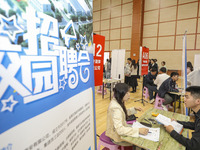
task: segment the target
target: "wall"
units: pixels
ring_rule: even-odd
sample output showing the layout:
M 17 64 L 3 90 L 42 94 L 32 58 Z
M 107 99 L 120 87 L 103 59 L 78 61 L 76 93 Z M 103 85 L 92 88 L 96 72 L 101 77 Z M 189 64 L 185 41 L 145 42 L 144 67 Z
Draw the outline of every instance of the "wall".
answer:
M 105 52 L 110 52 L 114 49 L 126 49 L 126 58 L 130 57 L 131 43 L 132 23 L 132 12 L 133 4 L 132 0 L 94 0 L 93 3 L 93 29 L 94 33 L 102 35 L 106 37 L 105 42 Z
M 164 59 L 168 68 L 174 70 L 181 70 L 182 60 L 182 36 L 187 28 L 187 37 L 188 61 L 194 62 L 194 55 L 200 53 L 200 16 L 199 5 L 200 1 L 196 0 L 144 0 L 144 11 L 142 32 L 142 46 L 146 46 L 150 48 L 150 58 L 154 58 L 158 59 L 158 66 Z M 113 49 L 126 49 L 126 58 L 130 57 L 131 45 L 131 39 L 137 39 L 134 35 L 135 31 L 131 29 L 133 29 L 132 23 L 133 11 L 133 0 L 94 0 L 93 3 L 94 7 L 93 16 L 94 24 L 93 28 L 94 33 L 100 34 L 106 36 L 105 51 L 110 51 Z M 137 51 L 133 49 L 134 53 Z
M 200 1 L 196 0 L 144 0 L 144 14 L 143 37 L 143 46 L 146 46 L 150 48 L 150 58 L 157 58 L 159 66 L 162 60 L 166 61 L 166 66 L 167 64 L 168 69 L 176 69 L 181 70 L 182 48 L 182 38 L 184 34 L 185 30 L 187 30 L 187 41 L 188 57 L 188 61 L 194 62 L 194 56 L 196 53 L 200 53 L 200 22 L 199 16 L 200 18 L 199 11 L 200 7 L 199 6 Z

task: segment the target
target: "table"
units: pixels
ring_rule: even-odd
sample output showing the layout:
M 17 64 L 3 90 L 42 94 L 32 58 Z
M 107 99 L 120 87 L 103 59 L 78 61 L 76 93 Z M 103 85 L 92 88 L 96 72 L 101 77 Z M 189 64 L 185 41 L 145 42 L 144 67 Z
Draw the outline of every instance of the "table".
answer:
M 185 150 L 185 147 L 180 144 L 169 135 L 164 128 L 164 126 L 159 124 L 153 124 L 152 128 L 156 128 L 160 127 L 160 140 L 157 142 L 151 141 L 140 137 L 136 138 L 131 137 L 127 136 L 121 136 L 122 139 L 139 147 L 150 150 L 158 150 L 156 149 L 165 150 Z M 181 121 L 189 121 L 189 116 L 186 116 L 181 114 L 170 112 L 152 108 L 151 108 L 145 112 L 138 120 L 140 122 L 144 122 L 149 123 L 144 120 L 146 118 L 150 118 L 154 119 L 156 118 L 152 116 L 152 112 L 161 114 L 166 116 L 170 118 L 174 118 Z M 183 136 L 187 137 L 188 129 L 184 129 L 182 133 Z
M 110 101 L 111 99 L 111 92 L 112 94 L 113 84 L 116 83 L 121 82 L 125 79 L 103 79 L 103 86 L 102 97 L 104 100 L 104 84 L 106 83 L 110 83 L 111 84 L 110 89 Z
M 177 96 L 180 96 L 184 94 L 180 92 L 168 92 L 171 94 L 175 95 L 174 102 L 174 113 L 176 109 L 176 107 Z M 179 109 L 180 107 L 180 98 L 179 100 Z

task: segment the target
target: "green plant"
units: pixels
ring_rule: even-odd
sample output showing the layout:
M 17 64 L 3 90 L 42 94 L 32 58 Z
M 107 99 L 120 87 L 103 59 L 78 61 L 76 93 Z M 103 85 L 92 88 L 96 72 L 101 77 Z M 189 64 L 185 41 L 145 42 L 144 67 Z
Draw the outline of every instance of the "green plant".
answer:
M 92 16 L 88 16 L 88 20 L 92 20 Z
M 73 22 L 77 22 L 78 20 L 78 16 L 72 15 L 71 14 L 71 19 Z
M 59 23 L 60 22 L 62 21 L 62 16 L 58 11 L 57 13 L 56 11 L 55 16 Z
M 81 16 L 80 19 L 82 21 L 86 21 L 86 16 Z
M 16 12 L 11 9 L 10 9 L 8 13 L 9 18 L 10 17 L 17 14 L 16 13 Z
M 0 14 L 6 17 L 5 11 L 4 10 L 0 8 Z
M 48 16 L 54 17 L 53 13 L 49 12 L 45 12 L 45 14 L 50 15 Z
M 68 12 L 66 8 L 64 8 L 64 11 L 67 15 Z

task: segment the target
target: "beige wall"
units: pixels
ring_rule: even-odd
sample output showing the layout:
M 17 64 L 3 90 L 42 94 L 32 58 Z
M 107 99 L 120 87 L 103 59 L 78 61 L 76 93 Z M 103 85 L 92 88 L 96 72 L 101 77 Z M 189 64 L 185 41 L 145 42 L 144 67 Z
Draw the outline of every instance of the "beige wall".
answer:
M 144 0 L 144 19 L 142 41 L 142 46 L 146 46 L 150 48 L 150 58 L 156 58 L 158 61 L 158 65 L 160 65 L 160 62 L 164 60 L 169 70 L 170 69 L 176 69 L 181 70 L 182 41 L 185 30 L 187 30 L 187 41 L 188 57 L 188 61 L 194 62 L 194 55 L 200 53 L 200 1 L 196 0 Z M 112 51 L 112 49 L 126 49 L 126 58 L 130 57 L 131 45 L 132 20 L 132 16 L 133 0 L 93 0 L 94 9 L 93 13 L 94 27 L 94 33 L 100 34 L 106 37 L 105 47 L 105 51 Z
M 106 37 L 105 47 L 105 51 L 107 52 L 109 51 L 110 52 L 114 49 L 126 49 L 126 58 L 130 57 L 131 43 L 132 23 L 132 8 L 133 4 L 132 0 L 94 0 L 93 3 L 93 21 L 94 19 L 93 26 L 93 32 L 102 35 Z
M 200 17 L 199 12 L 200 14 L 199 8 L 200 9 L 198 0 L 144 0 L 144 14 L 143 37 L 143 46 L 146 46 L 150 48 L 150 58 L 154 58 L 158 59 L 158 66 L 162 60 L 166 61 L 166 66 L 167 64 L 168 69 L 177 69 L 181 70 L 182 54 L 182 38 L 184 34 L 185 30 L 187 30 L 187 37 L 188 61 L 194 62 L 194 55 L 200 52 Z

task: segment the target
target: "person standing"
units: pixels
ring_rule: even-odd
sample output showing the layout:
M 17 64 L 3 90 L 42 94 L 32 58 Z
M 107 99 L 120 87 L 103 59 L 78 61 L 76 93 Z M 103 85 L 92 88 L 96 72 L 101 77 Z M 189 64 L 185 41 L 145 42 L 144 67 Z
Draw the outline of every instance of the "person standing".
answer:
M 107 60 L 106 71 L 106 78 L 109 79 L 110 79 L 111 73 L 111 58 L 108 60 L 107 58 L 108 62 Z
M 157 74 L 156 75 L 158 74 L 158 68 L 157 59 L 153 59 L 152 69 L 153 68 L 155 68 L 157 70 Z
M 130 57 L 129 59 L 128 57 L 127 62 L 124 69 L 125 79 L 125 83 L 131 86 L 131 63 L 132 59 Z
M 140 60 L 138 58 L 137 65 L 137 78 L 140 79 L 140 75 L 139 70 L 140 72 L 139 66 L 140 68 L 139 63 L 140 65 Z
M 137 78 L 138 77 L 137 74 L 137 66 L 138 68 L 137 64 L 133 58 L 131 66 L 131 80 L 132 92 L 131 90 L 132 93 L 136 92 L 136 89 L 138 85 Z
M 194 70 L 193 67 L 192 63 L 189 61 L 187 63 L 187 75 L 189 75 L 189 73 L 190 73 Z
M 105 72 L 105 78 L 108 78 L 106 77 L 107 71 L 107 66 L 109 59 L 106 59 L 106 62 L 104 66 Z
M 164 61 L 161 62 L 161 67 L 162 67 L 166 68 L 167 71 L 166 64 L 166 62 Z
M 148 66 L 149 72 L 150 72 L 152 68 L 152 66 L 153 62 L 154 64 L 153 59 L 149 59 L 149 65 L 148 63 L 149 68 Z

